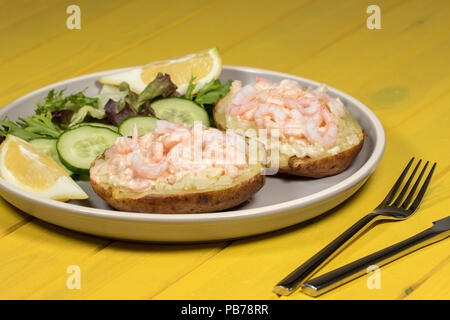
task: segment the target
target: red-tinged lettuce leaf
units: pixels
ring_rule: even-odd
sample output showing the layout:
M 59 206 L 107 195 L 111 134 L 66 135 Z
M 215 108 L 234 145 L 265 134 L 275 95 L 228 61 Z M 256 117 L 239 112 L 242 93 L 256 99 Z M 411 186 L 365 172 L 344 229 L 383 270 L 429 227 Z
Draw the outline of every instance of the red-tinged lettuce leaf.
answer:
M 119 110 L 119 103 L 111 99 L 110 99 L 105 106 L 105 112 L 109 123 L 118 126 L 126 119 L 131 116 L 134 116 L 138 114 L 135 109 L 131 107 L 127 104 L 121 109 L 123 110 Z
M 153 109 L 152 107 L 151 109 L 150 101 L 146 101 L 141 107 L 139 113 L 139 115 L 150 116 L 156 117 L 156 115 Z
M 128 83 L 126 82 L 122 82 L 119 86 L 119 90 L 127 93 L 123 101 L 131 106 L 135 106 L 138 100 L 138 96 L 140 96 L 132 91 L 131 90 Z
M 74 111 L 72 110 L 64 109 L 66 110 L 62 110 L 52 111 L 51 113 L 52 117 L 52 121 L 60 125 L 66 126 L 64 125 L 69 125 L 71 120 L 74 113 Z
M 153 100 L 157 98 L 166 98 L 171 96 L 176 93 L 177 86 L 172 82 L 170 76 L 166 74 L 159 72 L 154 80 L 149 83 L 144 90 L 140 93 L 138 98 L 136 102 L 133 106 L 135 109 L 139 111 L 139 108 L 147 101 L 151 102 Z

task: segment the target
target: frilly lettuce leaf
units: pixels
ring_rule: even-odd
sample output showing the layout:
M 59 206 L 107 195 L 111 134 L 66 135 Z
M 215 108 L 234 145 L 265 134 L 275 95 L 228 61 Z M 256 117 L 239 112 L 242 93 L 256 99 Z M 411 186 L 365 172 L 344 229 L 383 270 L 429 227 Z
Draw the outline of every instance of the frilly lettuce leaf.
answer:
M 86 105 L 73 114 L 69 124 L 68 127 L 71 127 L 82 122 L 88 115 L 93 118 L 98 119 L 103 119 L 105 116 L 105 109 L 95 108 L 91 106 L 87 105 Z

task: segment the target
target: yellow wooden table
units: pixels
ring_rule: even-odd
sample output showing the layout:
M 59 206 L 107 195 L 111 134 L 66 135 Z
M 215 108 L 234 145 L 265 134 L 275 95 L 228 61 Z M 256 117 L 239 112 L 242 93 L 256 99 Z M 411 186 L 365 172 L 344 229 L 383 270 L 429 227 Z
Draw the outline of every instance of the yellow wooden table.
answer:
M 323 82 L 349 93 L 370 107 L 383 123 L 387 136 L 386 150 L 380 165 L 364 187 L 351 199 L 322 217 L 281 231 L 236 241 L 194 245 L 160 245 L 127 243 L 102 239 L 62 229 L 30 217 L 0 199 L 0 299 L 84 299 L 88 298 L 161 299 L 311 299 L 298 291 L 287 298 L 278 298 L 271 291 L 274 284 L 333 239 L 378 203 L 402 168 L 411 156 L 438 161 L 437 170 L 418 214 L 404 222 L 380 225 L 352 244 L 319 273 L 323 273 L 408 237 L 430 226 L 432 222 L 448 215 L 450 202 L 449 146 L 450 122 L 450 2 L 413 0 L 280 1 L 266 0 L 167 0 L 163 1 L 133 0 L 75 1 L 81 10 L 81 29 L 68 29 L 66 8 L 74 2 L 70 0 L 1 0 L 0 9 L 0 106 L 26 93 L 57 81 L 92 72 L 141 64 L 218 46 L 225 64 L 251 66 L 291 73 Z M 320 299 L 450 299 L 450 241 L 446 240 L 423 249 L 381 268 L 381 288 L 368 289 L 366 275 L 325 295 Z M 366 7 L 376 3 L 381 9 L 381 29 L 368 29 Z M 81 288 L 69 290 L 66 285 L 69 265 L 78 265 L 81 271 Z

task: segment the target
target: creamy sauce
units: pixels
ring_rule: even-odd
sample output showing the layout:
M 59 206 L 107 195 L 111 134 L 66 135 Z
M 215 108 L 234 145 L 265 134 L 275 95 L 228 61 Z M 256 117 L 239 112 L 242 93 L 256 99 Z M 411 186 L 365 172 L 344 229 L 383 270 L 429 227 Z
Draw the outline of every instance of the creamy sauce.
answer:
M 230 184 L 244 172 L 248 169 L 245 139 L 238 135 L 228 135 L 216 129 L 197 125 L 190 128 L 164 120 L 158 120 L 154 132 L 138 137 L 136 127 L 132 137 L 122 137 L 117 139 L 114 145 L 105 152 L 105 159 L 97 161 L 95 166 L 91 168 L 91 176 L 98 182 L 117 187 L 122 187 L 134 192 L 144 192 L 153 190 L 176 189 L 187 190 L 208 188 L 212 185 L 225 186 Z
M 277 128 L 279 137 L 279 144 L 278 149 L 280 162 L 279 166 L 286 166 L 290 156 L 317 158 L 330 155 L 334 155 L 358 143 L 362 133 L 361 129 L 345 108 L 341 101 L 329 96 L 325 87 L 321 86 L 315 89 L 301 87 L 296 81 L 284 80 L 278 83 L 272 83 L 258 76 L 255 83 L 242 87 L 241 81 L 234 81 L 231 88 L 231 97 L 226 105 L 225 114 L 226 128 L 243 131 L 250 129 L 258 130 L 267 129 L 268 138 L 263 142 L 270 153 L 274 152 L 274 146 L 269 143 L 271 131 Z

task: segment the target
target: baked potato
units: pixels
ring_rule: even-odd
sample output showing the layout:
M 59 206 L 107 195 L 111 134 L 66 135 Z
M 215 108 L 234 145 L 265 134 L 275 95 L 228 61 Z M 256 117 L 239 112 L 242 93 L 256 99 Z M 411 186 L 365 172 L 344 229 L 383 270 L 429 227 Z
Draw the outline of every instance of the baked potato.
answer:
M 177 139 L 182 139 L 183 134 L 189 135 L 192 130 L 183 128 L 178 131 L 168 131 L 162 134 L 150 133 L 137 138 L 137 131 L 134 136 L 118 138 L 114 146 L 108 149 L 92 163 L 90 171 L 90 180 L 94 191 L 111 206 L 119 210 L 132 212 L 174 214 L 212 212 L 224 210 L 238 205 L 246 201 L 264 185 L 266 177 L 262 174 L 263 166 L 260 162 L 241 164 L 238 171 L 234 168 L 233 174 L 226 174 L 230 164 L 212 166 L 205 154 L 206 162 L 199 164 L 187 164 L 182 152 L 173 157 L 173 152 L 182 142 L 176 143 Z M 139 154 L 144 158 L 144 152 L 156 154 L 156 145 L 160 142 L 164 144 L 163 156 L 159 163 L 148 167 L 148 162 L 137 159 Z M 151 170 L 161 165 L 167 161 L 164 171 L 156 176 L 151 174 Z M 204 128 L 217 136 L 226 136 L 217 129 Z M 158 126 L 168 122 L 159 120 L 155 131 L 158 131 Z M 202 144 L 207 146 L 207 141 Z M 170 124 L 174 126 L 183 126 Z
M 213 114 L 217 127 L 223 130 L 231 129 L 242 133 L 249 129 L 257 130 L 263 128 L 271 128 L 266 122 L 256 121 L 256 115 L 261 104 L 271 103 L 278 107 L 291 110 L 282 105 L 288 99 L 288 103 L 298 103 L 291 96 L 310 97 L 315 95 L 325 97 L 335 110 L 339 106 L 340 117 L 335 117 L 335 140 L 324 146 L 307 140 L 305 126 L 311 124 L 299 121 L 297 135 L 308 142 L 300 146 L 288 139 L 281 139 L 279 149 L 278 172 L 298 176 L 314 178 L 319 178 L 338 174 L 346 169 L 360 151 L 364 142 L 364 134 L 358 123 L 340 101 L 326 95 L 326 89 L 322 87 L 318 88 L 315 92 L 310 89 L 300 88 L 294 81 L 284 80 L 279 84 L 273 84 L 264 79 L 260 78 L 254 86 L 257 90 L 251 89 L 248 84 L 244 89 L 239 82 L 234 81 L 230 92 L 224 97 L 218 101 L 213 110 Z M 289 96 L 280 96 L 276 90 L 285 82 Z M 334 110 L 320 100 L 320 106 L 327 117 Z M 246 102 L 237 106 L 237 113 L 230 106 L 236 97 Z M 261 92 L 265 95 L 263 101 L 256 99 Z M 271 159 L 271 149 L 265 142 L 268 152 L 268 158 Z M 286 130 L 287 124 L 281 124 L 277 126 L 282 130 Z M 246 95 L 236 96 L 247 89 Z M 310 109 L 315 106 L 311 104 L 306 106 Z M 271 90 L 275 90 L 275 94 L 270 95 Z M 276 122 L 276 113 L 273 118 Z M 279 118 L 283 118 L 281 113 Z M 275 124 L 269 120 L 270 124 Z M 266 96 L 269 91 L 269 97 Z

